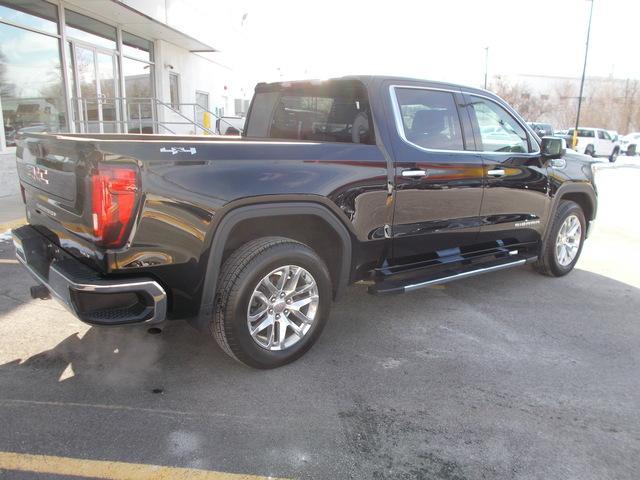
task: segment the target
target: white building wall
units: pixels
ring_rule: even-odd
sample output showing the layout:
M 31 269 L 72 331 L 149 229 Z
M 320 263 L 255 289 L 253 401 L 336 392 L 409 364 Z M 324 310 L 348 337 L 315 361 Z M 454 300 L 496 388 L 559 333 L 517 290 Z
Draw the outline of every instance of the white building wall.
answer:
M 209 110 L 215 113 L 219 109 L 224 110 L 225 115 L 234 115 L 234 94 L 233 75 L 231 70 L 201 56 L 162 40 L 156 40 L 155 45 L 156 71 L 156 95 L 163 103 L 170 104 L 170 94 L 169 77 L 170 73 L 179 73 L 180 104 L 194 104 L 196 100 L 196 91 L 209 93 Z M 202 130 L 197 131 L 193 125 L 182 125 L 172 124 L 168 122 L 187 122 L 188 120 L 174 113 L 169 108 L 158 106 L 158 119 L 178 134 L 201 134 Z M 181 110 L 182 114 L 190 119 L 194 119 L 194 111 L 192 106 L 182 105 Z M 170 133 L 165 130 L 160 128 L 158 133 Z

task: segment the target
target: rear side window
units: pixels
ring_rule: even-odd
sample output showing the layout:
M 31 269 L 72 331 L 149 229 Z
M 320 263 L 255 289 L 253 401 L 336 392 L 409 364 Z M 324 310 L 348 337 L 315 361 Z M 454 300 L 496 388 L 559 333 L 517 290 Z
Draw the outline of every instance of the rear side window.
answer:
M 464 150 L 464 144 L 458 112 L 453 94 L 449 92 L 410 88 L 396 88 L 396 98 L 402 125 L 398 125 L 407 141 L 423 148 L 437 150 L 448 150 L 457 151 Z
M 494 102 L 480 97 L 470 96 L 471 100 L 470 104 L 472 112 L 472 116 L 475 116 L 480 134 L 481 144 L 481 150 L 487 152 L 508 152 L 525 153 L 529 152 L 529 145 L 527 133 L 523 127 L 503 108 Z
M 280 88 L 276 91 L 256 93 L 252 107 L 246 136 L 281 139 L 371 144 L 375 143 L 371 121 L 371 113 L 365 87 L 358 82 L 343 82 L 338 81 L 316 84 L 304 84 Z
M 578 137 L 589 138 L 595 138 L 595 134 L 593 130 L 582 129 L 578 129 L 577 131 L 577 135 Z M 568 131 L 568 135 L 573 135 L 575 129 L 571 129 Z

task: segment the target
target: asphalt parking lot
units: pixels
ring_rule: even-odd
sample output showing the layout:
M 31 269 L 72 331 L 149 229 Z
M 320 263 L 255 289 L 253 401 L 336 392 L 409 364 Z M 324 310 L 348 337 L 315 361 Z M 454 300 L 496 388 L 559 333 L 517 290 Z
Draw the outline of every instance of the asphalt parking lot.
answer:
M 329 324 L 318 344 L 297 363 L 272 371 L 253 371 L 224 356 L 212 339 L 204 338 L 184 323 L 172 323 L 156 336 L 138 328 L 101 329 L 81 324 L 54 301 L 30 300 L 27 287 L 33 283 L 13 259 L 12 244 L 0 241 L 0 453 L 0 467 L 8 452 L 22 458 L 21 471 L 0 469 L 0 478 L 64 478 L 63 458 L 87 463 L 99 460 L 289 478 L 338 479 L 637 479 L 640 468 L 640 204 L 640 168 L 620 166 L 599 170 L 597 178 L 601 202 L 595 234 L 588 240 L 576 270 L 564 279 L 545 278 L 525 267 L 427 289 L 403 296 L 371 297 L 361 285 L 352 286 L 333 310 Z M 46 455 L 51 469 L 26 454 Z M 61 474 L 42 477 L 29 470 Z

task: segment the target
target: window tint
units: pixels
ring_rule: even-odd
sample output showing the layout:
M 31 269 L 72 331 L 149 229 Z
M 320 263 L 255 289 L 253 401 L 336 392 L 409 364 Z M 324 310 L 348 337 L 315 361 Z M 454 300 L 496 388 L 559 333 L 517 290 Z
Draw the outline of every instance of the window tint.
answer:
M 608 132 L 607 132 L 603 130 L 598 130 L 598 138 L 604 140 L 611 140 L 611 137 Z
M 348 83 L 336 82 L 336 83 L 316 85 L 311 84 L 300 87 L 284 88 L 276 99 L 270 92 L 258 93 L 255 97 L 252 112 L 264 109 L 269 110 L 269 102 L 275 100 L 273 114 L 269 134 L 269 138 L 294 139 L 333 142 L 364 143 L 369 144 L 375 143 L 370 121 L 369 103 L 363 86 Z M 253 124 L 257 123 L 257 118 L 250 121 L 249 135 L 259 133 Z
M 0 3 L 0 18 L 21 25 L 37 29 L 49 33 L 58 33 L 57 22 L 57 10 L 56 6 L 42 0 L 2 0 Z
M 517 121 L 505 110 L 502 107 L 491 101 L 471 96 L 471 102 L 472 112 L 476 117 L 482 144 L 479 148 L 483 151 L 496 152 L 515 152 L 524 153 L 529 151 L 528 137 L 525 131 Z
M 73 11 L 65 9 L 65 19 L 66 23 L 65 30 L 67 35 L 80 40 L 107 48 L 112 49 L 116 49 L 116 28 L 89 17 L 83 15 Z
M 146 61 L 153 61 L 153 43 L 150 41 L 124 31 L 122 33 L 122 53 L 127 56 Z
M 420 89 L 404 88 L 397 88 L 396 95 L 399 109 L 401 114 L 402 126 L 405 138 L 410 142 L 421 147 L 438 150 L 464 150 L 464 145 L 460 122 L 454 98 L 453 93 Z

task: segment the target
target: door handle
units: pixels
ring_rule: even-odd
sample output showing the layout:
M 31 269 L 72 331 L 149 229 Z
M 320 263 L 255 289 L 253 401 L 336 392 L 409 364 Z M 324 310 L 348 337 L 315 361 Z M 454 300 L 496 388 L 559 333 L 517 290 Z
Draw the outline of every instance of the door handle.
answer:
M 487 171 L 487 175 L 494 177 L 500 177 L 505 175 L 506 173 L 504 169 L 494 169 Z
M 418 169 L 409 169 L 407 170 L 403 170 L 401 173 L 402 177 L 416 178 L 428 176 L 428 172 L 426 170 Z

